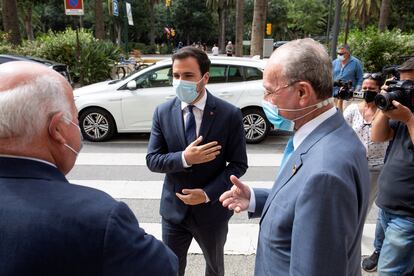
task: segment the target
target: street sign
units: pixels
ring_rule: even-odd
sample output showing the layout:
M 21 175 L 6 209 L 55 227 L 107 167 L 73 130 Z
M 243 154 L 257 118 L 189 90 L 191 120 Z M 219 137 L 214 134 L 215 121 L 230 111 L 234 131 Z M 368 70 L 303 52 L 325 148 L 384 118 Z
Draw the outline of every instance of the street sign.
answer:
M 68 15 L 84 15 L 84 11 L 83 0 L 64 0 L 65 6 L 65 14 Z
M 126 12 L 128 20 L 128 24 L 132 26 L 134 25 L 133 20 L 132 13 L 131 4 L 129 2 L 125 2 L 126 6 Z
M 115 16 L 119 16 L 119 5 L 118 0 L 113 0 L 112 5 L 113 3 L 113 15 Z

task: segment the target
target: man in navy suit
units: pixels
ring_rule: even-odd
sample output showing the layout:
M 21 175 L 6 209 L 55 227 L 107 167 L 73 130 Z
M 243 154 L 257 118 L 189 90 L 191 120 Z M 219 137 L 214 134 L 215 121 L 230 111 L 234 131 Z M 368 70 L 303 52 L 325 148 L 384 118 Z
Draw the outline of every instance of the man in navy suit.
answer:
M 330 58 L 323 46 L 311 39 L 300 39 L 285 44 L 274 52 L 268 62 L 264 72 L 264 83 L 265 91 L 263 107 L 269 120 L 278 127 L 295 130 L 293 137 L 289 140 L 278 176 L 272 189 L 251 189 L 232 175 L 233 188 L 222 195 L 220 199 L 224 206 L 237 212 L 248 210 L 251 217 L 261 217 L 255 268 L 255 275 L 292 275 L 323 276 L 341 275 L 354 276 L 361 274 L 361 238 L 368 204 L 369 192 L 368 167 L 364 148 L 357 136 L 333 105 L 331 97 L 332 85 Z
M 172 56 L 173 64 L 172 68 L 173 86 L 177 97 L 157 107 L 154 113 L 153 122 L 147 156 L 147 166 L 152 171 L 166 174 L 161 198 L 160 211 L 162 218 L 162 234 L 163 240 L 176 254 L 179 259 L 179 275 L 184 275 L 186 263 L 187 252 L 193 237 L 198 243 L 203 252 L 206 262 L 206 275 L 224 275 L 224 247 L 228 230 L 228 221 L 233 213 L 222 206 L 218 200 L 219 196 L 231 186 L 229 179 L 230 175 L 242 176 L 247 168 L 247 160 L 245 144 L 245 137 L 240 110 L 228 103 L 211 95 L 205 88 L 209 78 L 210 59 L 203 51 L 194 47 L 184 47 Z
M 178 268 L 177 258 L 170 249 L 140 228 L 135 217 L 126 204 L 117 201 L 103 192 L 91 188 L 79 186 L 69 183 L 65 176 L 73 167 L 77 156 L 81 148 L 81 138 L 71 86 L 61 75 L 44 65 L 28 62 L 10 62 L 0 66 L 0 272 L 1 276 L 42 275 L 94 276 L 100 275 L 176 275 Z

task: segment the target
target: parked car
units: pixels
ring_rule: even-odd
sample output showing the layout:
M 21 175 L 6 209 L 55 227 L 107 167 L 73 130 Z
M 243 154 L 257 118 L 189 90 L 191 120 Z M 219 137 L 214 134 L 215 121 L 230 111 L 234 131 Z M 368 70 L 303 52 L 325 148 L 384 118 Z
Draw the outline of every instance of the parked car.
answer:
M 151 131 L 152 117 L 156 106 L 175 97 L 172 87 L 172 60 L 168 59 L 156 63 L 121 80 L 107 81 L 85 86 L 74 91 L 76 105 L 79 112 L 79 123 L 84 138 L 91 141 L 102 141 L 110 139 L 116 133 L 146 133 Z M 261 105 L 264 89 L 262 85 L 263 70 L 266 62 L 257 59 L 229 57 L 210 57 L 212 63 L 209 73 L 209 81 L 206 88 L 214 95 L 233 104 L 241 109 L 247 143 L 258 143 L 265 139 L 270 129 L 271 125 L 265 116 Z
M 36 57 L 25 56 L 13 55 L 7 55 L 4 54 L 0 55 L 0 64 L 12 61 L 28 61 L 40 63 L 53 69 L 58 72 L 66 78 L 71 85 L 73 85 L 73 83 L 70 76 L 69 70 L 67 65 L 44 59 Z
M 290 41 L 277 41 L 273 43 L 273 48 L 274 50 L 283 45 L 287 43 L 288 42 Z

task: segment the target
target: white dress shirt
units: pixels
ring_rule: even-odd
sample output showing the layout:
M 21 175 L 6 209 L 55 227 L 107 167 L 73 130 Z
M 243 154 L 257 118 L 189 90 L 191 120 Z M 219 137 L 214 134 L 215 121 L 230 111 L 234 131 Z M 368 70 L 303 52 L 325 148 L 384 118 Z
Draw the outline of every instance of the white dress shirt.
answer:
M 321 124 L 326 120 L 335 114 L 337 111 L 336 107 L 332 107 L 332 108 L 326 111 L 308 122 L 301 127 L 294 133 L 293 140 L 293 145 L 295 151 L 300 145 L 313 130 L 314 130 Z M 250 187 L 249 188 L 251 193 L 248 211 L 253 213 L 255 210 L 256 205 L 255 198 L 254 190 Z

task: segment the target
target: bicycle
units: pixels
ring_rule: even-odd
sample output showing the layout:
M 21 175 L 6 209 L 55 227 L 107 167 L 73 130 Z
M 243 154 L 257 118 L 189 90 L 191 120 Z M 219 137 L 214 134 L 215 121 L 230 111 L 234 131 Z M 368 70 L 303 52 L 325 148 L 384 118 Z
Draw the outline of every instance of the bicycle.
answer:
M 121 79 L 125 78 L 131 74 L 141 70 L 148 67 L 150 65 L 145 63 L 144 63 L 142 59 L 140 58 L 136 58 L 132 57 L 127 60 L 125 60 L 122 56 L 119 61 L 112 67 L 110 72 L 109 75 L 112 80 Z

